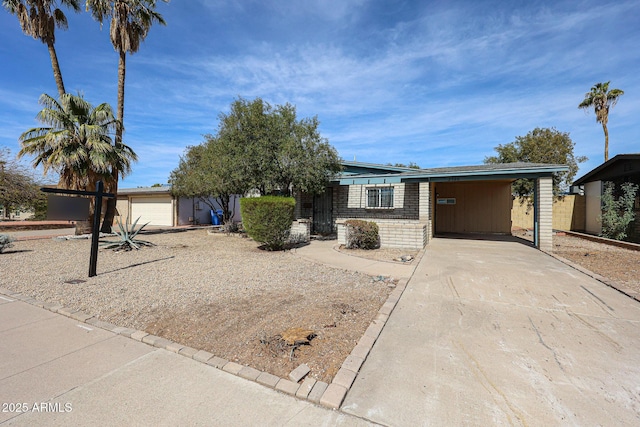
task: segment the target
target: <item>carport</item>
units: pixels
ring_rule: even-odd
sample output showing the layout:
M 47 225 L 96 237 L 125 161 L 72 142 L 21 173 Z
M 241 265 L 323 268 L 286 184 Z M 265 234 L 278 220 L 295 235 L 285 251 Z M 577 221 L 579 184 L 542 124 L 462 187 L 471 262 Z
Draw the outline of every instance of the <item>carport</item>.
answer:
M 507 234 L 511 233 L 511 183 L 518 179 L 533 179 L 535 183 L 534 200 L 534 243 L 537 248 L 547 251 L 552 250 L 552 175 L 569 169 L 563 165 L 522 163 L 495 164 L 411 170 L 400 171 L 396 168 L 368 164 L 366 173 L 352 173 L 350 169 L 364 168 L 355 162 L 345 162 L 347 168 L 338 182 L 345 189 L 334 192 L 334 205 L 338 205 L 339 221 L 352 218 L 372 220 L 389 229 L 389 240 L 407 235 L 412 242 L 423 236 L 421 246 L 425 246 L 434 235 L 444 233 L 476 233 Z M 371 208 L 353 203 L 352 196 L 380 190 L 388 187 L 395 200 L 386 208 Z M 341 206 L 352 209 L 340 209 Z M 337 233 L 340 239 L 340 227 Z M 408 228 L 412 233 L 404 232 Z

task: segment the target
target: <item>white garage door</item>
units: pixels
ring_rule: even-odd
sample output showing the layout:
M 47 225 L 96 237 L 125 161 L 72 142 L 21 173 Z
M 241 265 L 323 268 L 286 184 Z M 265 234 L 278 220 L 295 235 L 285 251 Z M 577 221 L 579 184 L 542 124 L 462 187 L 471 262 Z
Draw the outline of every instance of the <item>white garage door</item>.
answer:
M 131 202 L 131 209 L 132 213 L 131 224 L 140 216 L 139 224 L 149 223 L 149 225 L 173 226 L 172 204 L 170 198 L 146 197 L 134 197 Z

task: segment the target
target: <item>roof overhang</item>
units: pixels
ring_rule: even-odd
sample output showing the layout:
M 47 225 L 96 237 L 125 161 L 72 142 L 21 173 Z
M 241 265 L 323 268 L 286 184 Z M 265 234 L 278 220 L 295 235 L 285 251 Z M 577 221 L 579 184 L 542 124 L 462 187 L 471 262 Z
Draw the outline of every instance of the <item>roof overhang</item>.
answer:
M 613 169 L 616 163 L 627 162 L 634 162 L 636 166 L 640 160 L 640 154 L 619 154 L 605 162 L 588 172 L 573 183 L 574 186 L 582 185 L 588 182 L 601 180 L 601 178 L 607 174 L 607 170 Z M 636 169 L 637 174 L 640 170 L 640 169 Z M 631 173 L 633 172 L 629 171 L 627 172 Z
M 549 177 L 558 172 L 567 171 L 568 167 L 564 165 L 554 165 L 536 164 L 516 163 L 514 164 L 500 164 L 443 168 L 413 170 L 409 172 L 378 174 L 373 173 L 353 175 L 342 175 L 336 180 L 341 185 L 392 184 L 396 183 L 427 182 L 487 181 L 494 180 L 517 180 L 515 179 Z

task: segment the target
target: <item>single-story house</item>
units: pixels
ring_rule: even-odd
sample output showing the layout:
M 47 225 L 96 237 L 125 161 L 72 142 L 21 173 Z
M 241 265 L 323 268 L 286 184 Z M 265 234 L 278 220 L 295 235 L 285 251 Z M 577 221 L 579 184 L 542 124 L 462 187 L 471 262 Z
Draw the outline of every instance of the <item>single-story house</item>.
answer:
M 618 190 L 624 182 L 631 182 L 640 185 L 640 154 L 619 154 L 585 174 L 573 183 L 574 186 L 578 186 L 582 188 L 585 196 L 585 232 L 597 235 L 601 233 L 602 229 L 600 220 L 601 210 L 601 196 L 604 190 L 603 182 L 613 182 Z M 640 196 L 637 194 L 635 205 L 636 220 L 634 222 L 630 236 L 630 240 L 640 243 Z
M 534 203 L 534 243 L 538 248 L 550 251 L 552 247 L 552 173 L 569 169 L 563 165 L 520 163 L 422 169 L 416 169 L 348 161 L 343 163 L 344 170 L 321 195 L 296 194 L 296 218 L 309 220 L 313 233 L 326 234 L 337 231 L 339 242 L 345 243 L 345 221 L 352 219 L 363 219 L 376 222 L 379 226 L 381 246 L 422 249 L 434 235 L 446 233 L 486 233 L 511 234 L 512 181 L 521 178 L 533 178 L 536 184 Z
M 146 187 L 119 189 L 116 204 L 117 213 L 125 222 L 130 224 L 140 217 L 139 224 L 149 223 L 150 225 L 165 226 L 173 226 L 195 224 L 212 224 L 209 205 L 197 198 L 176 197 L 172 195 L 170 186 L 159 186 L 157 187 Z M 234 221 L 240 221 L 239 197 L 234 196 Z M 221 209 L 215 199 L 211 199 L 216 210 Z

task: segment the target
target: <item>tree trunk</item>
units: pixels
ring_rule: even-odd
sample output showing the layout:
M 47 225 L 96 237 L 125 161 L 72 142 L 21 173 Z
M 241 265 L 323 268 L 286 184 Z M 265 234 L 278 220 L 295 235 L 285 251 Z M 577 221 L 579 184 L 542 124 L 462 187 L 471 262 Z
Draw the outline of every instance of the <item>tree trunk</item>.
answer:
M 51 61 L 54 77 L 57 87 L 60 98 L 66 93 L 65 90 L 58 60 L 53 41 L 51 39 L 47 39 L 46 43 L 48 47 L 48 50 L 50 55 Z
M 608 129 L 606 125 L 607 124 L 603 124 L 603 128 L 605 137 L 604 158 L 604 161 L 607 162 L 609 158 L 608 150 L 609 140 Z
M 119 51 L 118 78 L 117 109 L 117 118 L 122 125 L 116 130 L 115 141 L 116 148 L 122 144 L 122 139 L 124 124 L 124 102 L 125 88 L 126 66 L 126 51 Z M 114 168 L 111 173 L 111 182 L 108 187 L 108 191 L 114 194 L 114 198 L 107 199 L 105 216 L 101 228 L 101 232 L 108 233 L 112 232 L 112 227 L 115 216 L 119 175 L 119 171 Z

